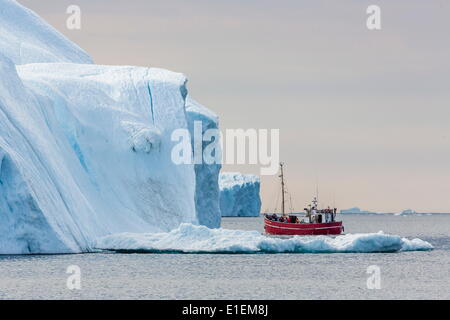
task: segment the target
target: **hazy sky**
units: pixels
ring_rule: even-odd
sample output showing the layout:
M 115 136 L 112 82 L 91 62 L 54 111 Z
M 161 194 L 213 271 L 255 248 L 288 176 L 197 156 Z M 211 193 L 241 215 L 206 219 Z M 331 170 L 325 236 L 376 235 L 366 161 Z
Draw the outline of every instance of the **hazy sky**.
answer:
M 281 151 L 295 208 L 302 209 L 315 193 L 316 180 L 319 182 L 321 202 L 344 208 L 358 206 L 363 209 L 394 212 L 409 208 L 419 211 L 450 212 L 450 4 L 447 0 L 343 1 L 185 0 L 181 1 L 133 0 L 19 0 L 91 54 L 97 64 L 119 64 L 161 67 L 186 74 L 189 79 L 189 90 L 194 98 L 220 115 L 221 128 L 280 128 Z M 273 209 L 278 181 L 276 176 L 262 177 L 263 209 Z M 366 27 L 366 9 L 371 3 L 381 6 L 382 30 L 370 32 Z M 66 30 L 66 8 L 71 4 L 80 5 L 82 12 L 82 30 Z M 258 166 L 225 166 L 225 170 L 259 173 Z

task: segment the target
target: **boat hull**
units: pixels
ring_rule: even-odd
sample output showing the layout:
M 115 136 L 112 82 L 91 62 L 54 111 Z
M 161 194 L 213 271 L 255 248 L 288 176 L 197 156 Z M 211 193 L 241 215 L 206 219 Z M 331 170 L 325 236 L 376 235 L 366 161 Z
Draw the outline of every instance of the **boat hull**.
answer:
M 342 221 L 323 223 L 306 223 L 302 224 L 298 223 L 291 223 L 274 221 L 264 218 L 264 229 L 267 234 L 276 235 L 338 235 L 342 233 L 344 229 Z

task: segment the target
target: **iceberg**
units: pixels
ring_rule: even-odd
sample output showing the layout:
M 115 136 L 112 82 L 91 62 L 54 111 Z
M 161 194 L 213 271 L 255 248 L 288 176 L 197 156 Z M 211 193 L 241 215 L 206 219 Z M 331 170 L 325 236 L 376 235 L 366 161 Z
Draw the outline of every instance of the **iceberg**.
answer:
M 405 209 L 407 210 L 404 210 L 400 212 L 393 214 L 397 216 L 401 216 L 418 215 L 423 215 L 419 213 L 414 210 L 410 209 Z
M 187 99 L 186 77 L 182 74 L 156 68 L 95 65 L 87 54 L 60 34 L 29 10 L 10 0 L 0 0 L 0 144 L 0 254 L 59 253 L 92 252 L 96 238 L 118 233 L 129 232 L 138 233 L 167 232 L 184 223 L 218 226 L 218 209 L 200 210 L 208 205 L 203 189 L 213 186 L 216 169 L 196 168 L 192 165 L 176 165 L 171 158 L 172 145 L 171 134 L 175 128 L 189 130 L 188 108 L 194 104 Z M 211 125 L 218 122 L 211 117 Z M 201 112 L 206 114 L 207 110 L 204 106 Z
M 365 210 L 361 210 L 360 208 L 356 207 L 353 208 L 340 210 L 340 213 L 343 214 L 381 214 L 379 213 L 373 212 Z
M 258 176 L 233 172 L 222 172 L 219 177 L 220 197 L 220 208 L 222 217 L 242 216 L 251 217 L 255 217 L 260 215 L 261 202 L 260 197 L 260 181 Z
M 193 167 L 187 165 L 177 166 L 171 160 L 171 145 L 170 134 L 173 129 L 187 127 L 182 93 L 186 80 L 182 75 L 159 69 L 68 64 L 32 64 L 17 66 L 17 74 L 12 64 L 4 66 L 1 71 L 8 76 L 8 81 L 0 81 L 0 136 L 1 166 L 0 171 L 2 212 L 9 212 L 0 219 L 2 253 L 45 253 L 90 251 L 92 240 L 99 236 L 120 231 L 144 232 L 169 230 L 184 222 L 197 222 L 194 203 L 195 179 Z
M 429 243 L 420 239 L 411 240 L 394 235 L 389 235 L 382 232 L 363 234 L 348 234 L 335 237 L 321 236 L 295 236 L 288 239 L 284 239 L 265 236 L 256 231 L 252 231 L 221 229 L 210 229 L 203 226 L 188 224 L 181 224 L 178 228 L 166 233 L 141 234 L 125 233 L 107 236 L 97 240 L 96 248 L 121 252 L 166 253 L 222 253 L 226 254 L 283 253 L 365 253 L 388 252 L 417 251 L 425 251 L 432 250 L 433 246 Z

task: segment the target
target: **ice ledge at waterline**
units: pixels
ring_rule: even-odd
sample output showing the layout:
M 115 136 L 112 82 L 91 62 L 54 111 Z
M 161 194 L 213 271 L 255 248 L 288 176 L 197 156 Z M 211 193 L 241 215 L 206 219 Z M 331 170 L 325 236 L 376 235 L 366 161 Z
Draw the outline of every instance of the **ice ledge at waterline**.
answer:
M 433 246 L 429 243 L 420 239 L 411 240 L 395 235 L 384 234 L 383 232 L 363 234 L 349 234 L 338 236 L 334 238 L 326 236 L 296 236 L 286 239 L 267 237 L 255 231 L 251 231 L 220 229 L 209 229 L 203 226 L 198 226 L 190 224 L 183 224 L 179 227 L 167 233 L 145 234 L 122 233 L 101 238 L 97 240 L 96 247 L 100 249 L 119 251 L 139 252 L 174 253 L 300 253 L 362 253 L 385 252 L 416 251 L 432 250 Z

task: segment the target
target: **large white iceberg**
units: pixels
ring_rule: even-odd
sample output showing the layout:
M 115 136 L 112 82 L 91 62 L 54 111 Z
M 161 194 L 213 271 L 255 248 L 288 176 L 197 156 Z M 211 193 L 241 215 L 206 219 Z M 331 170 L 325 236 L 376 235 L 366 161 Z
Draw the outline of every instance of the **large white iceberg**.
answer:
M 233 172 L 222 172 L 219 177 L 220 197 L 220 208 L 222 217 L 241 216 L 251 217 L 260 215 L 261 204 L 260 195 L 260 180 L 258 176 Z
M 166 232 L 184 223 L 199 223 L 195 199 L 200 197 L 196 188 L 196 172 L 193 165 L 175 165 L 171 158 L 172 142 L 171 134 L 174 129 L 188 129 L 186 77 L 181 74 L 155 68 L 102 66 L 91 64 L 91 59 L 81 50 L 28 10 L 11 0 L 0 0 L 0 118 L 0 254 L 47 253 L 66 253 L 91 251 L 96 238 L 122 232 Z M 203 169 L 203 179 L 208 181 L 207 170 Z

